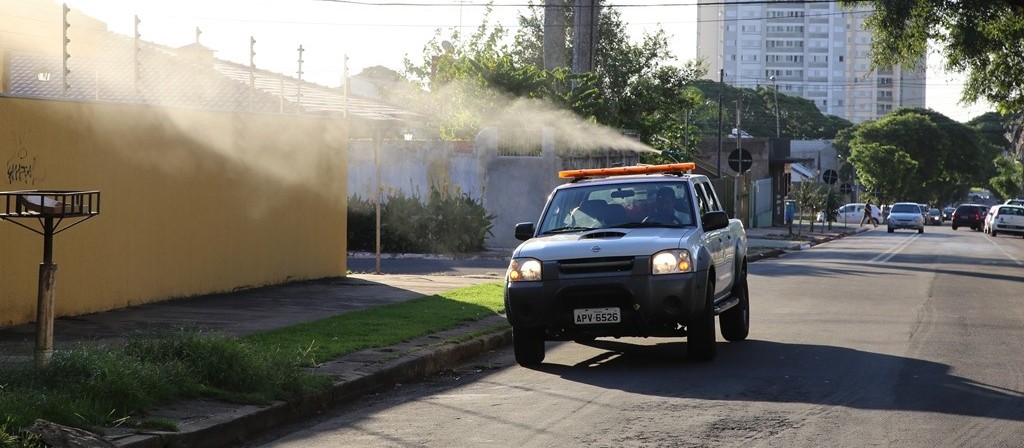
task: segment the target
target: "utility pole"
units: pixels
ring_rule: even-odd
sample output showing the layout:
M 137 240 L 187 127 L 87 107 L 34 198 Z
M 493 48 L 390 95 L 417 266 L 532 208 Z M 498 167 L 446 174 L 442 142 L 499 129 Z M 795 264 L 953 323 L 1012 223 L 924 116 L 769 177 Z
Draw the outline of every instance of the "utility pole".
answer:
M 724 93 L 724 69 L 720 69 L 720 88 L 718 102 L 718 138 L 717 171 L 717 178 L 722 178 L 722 149 L 723 145 L 722 136 L 723 101 Z
M 779 108 L 778 101 L 777 97 L 778 89 L 775 76 L 771 76 L 770 79 L 773 85 L 774 93 L 773 91 L 775 105 L 776 125 L 777 134 L 777 138 L 781 137 L 780 129 L 779 114 Z
M 743 158 L 741 142 L 741 135 L 742 93 L 737 97 L 736 106 L 736 126 L 735 131 L 736 149 L 735 153 L 737 158 L 738 168 L 734 184 L 734 218 L 740 218 L 742 192 L 743 164 Z
M 683 136 L 684 148 L 688 148 L 688 135 L 689 127 L 688 123 L 690 114 L 690 108 L 685 109 L 684 124 L 684 129 Z
M 554 68 L 566 66 L 566 40 L 565 36 L 566 22 L 566 0 L 546 0 L 544 10 L 543 51 L 543 64 L 545 70 L 553 70 Z
M 573 38 L 574 44 L 572 73 L 576 74 L 589 72 L 593 70 L 593 63 L 594 53 L 597 43 L 599 16 L 599 7 L 598 0 L 576 0 L 575 4 Z

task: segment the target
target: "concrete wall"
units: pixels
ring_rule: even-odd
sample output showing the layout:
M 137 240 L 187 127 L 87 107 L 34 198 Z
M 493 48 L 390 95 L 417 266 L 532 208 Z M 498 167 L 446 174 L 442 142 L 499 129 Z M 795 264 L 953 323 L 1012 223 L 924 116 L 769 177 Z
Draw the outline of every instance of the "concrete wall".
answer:
M 0 190 L 100 190 L 101 214 L 54 236 L 54 261 L 59 267 L 56 277 L 55 298 L 57 316 L 77 315 L 167 299 L 298 280 L 342 275 L 346 272 L 347 126 L 338 120 L 299 116 L 249 115 L 109 104 L 90 104 L 0 97 L 0 160 L 4 165 Z M 35 319 L 38 267 L 42 259 L 42 236 L 6 221 L 0 223 L 0 327 L 29 322 Z M 38 229 L 34 220 L 17 221 Z
M 514 225 L 520 222 L 536 222 L 552 189 L 565 182 L 556 175 L 564 167 L 563 160 L 555 154 L 552 135 L 545 135 L 542 141 L 542 153 L 540 157 L 517 156 L 498 156 L 497 133 L 492 128 L 478 134 L 477 143 L 477 150 L 483 170 L 485 188 L 484 207 L 495 216 L 492 230 L 493 236 L 486 241 L 486 245 L 491 248 L 512 250 L 522 242 L 514 238 Z
M 828 170 L 838 170 L 839 166 L 839 161 L 836 148 L 833 146 L 833 142 L 829 140 L 808 140 L 806 141 L 792 141 L 790 151 L 791 157 L 809 159 L 809 162 L 805 163 L 804 166 L 813 170 L 818 174 L 818 181 L 821 181 L 821 174 Z
M 397 140 L 385 141 L 380 144 L 381 178 L 381 190 L 385 192 L 401 191 L 407 195 L 426 198 L 432 185 L 447 187 L 450 191 L 467 195 L 481 202 L 487 212 L 494 215 L 492 234 L 485 241 L 485 248 L 512 251 L 520 242 L 514 236 L 514 227 L 517 223 L 537 220 L 551 190 L 565 181 L 557 177 L 558 170 L 627 165 L 636 165 L 640 157 L 632 151 L 595 151 L 567 158 L 560 156 L 555 143 L 555 136 L 550 129 L 541 131 L 541 154 L 531 156 L 500 155 L 497 129 L 489 128 L 481 131 L 474 142 L 402 141 Z M 351 141 L 348 190 L 351 196 L 367 199 L 374 197 L 376 186 L 375 148 L 372 140 Z
M 372 200 L 377 183 L 377 159 L 380 166 L 380 185 L 385 197 L 390 192 L 400 192 L 425 199 L 429 194 L 431 185 L 447 189 L 454 193 L 461 192 L 479 200 L 483 193 L 478 159 L 472 142 L 457 141 L 381 140 L 378 153 L 375 148 L 376 141 L 370 140 L 351 140 L 348 162 L 348 195 Z

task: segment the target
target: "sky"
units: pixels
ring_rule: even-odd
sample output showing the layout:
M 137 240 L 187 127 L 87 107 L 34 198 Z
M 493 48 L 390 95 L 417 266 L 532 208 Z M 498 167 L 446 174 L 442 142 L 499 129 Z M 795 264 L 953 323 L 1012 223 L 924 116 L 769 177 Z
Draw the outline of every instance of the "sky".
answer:
M 143 40 L 174 47 L 195 43 L 197 27 L 201 45 L 214 50 L 218 58 L 248 65 L 250 37 L 256 40 L 254 64 L 259 68 L 296 76 L 301 44 L 303 79 L 332 87 L 341 85 L 347 56 L 349 73 L 354 76 L 366 68 L 379 65 L 401 72 L 407 55 L 416 63 L 420 62 L 417 56 L 439 29 L 447 37 L 452 29 L 460 29 L 464 35 L 471 34 L 485 19 L 487 0 L 127 0 L 64 0 L 68 6 L 107 23 L 111 31 L 130 36 L 134 34 L 134 15 L 140 18 L 139 32 Z M 669 35 L 671 49 L 679 61 L 691 60 L 696 53 L 696 0 L 617 0 L 611 3 L 617 6 L 630 36 L 636 40 L 660 27 Z M 940 72 L 940 58 L 929 56 L 926 106 L 959 121 L 965 121 L 993 109 L 986 104 L 963 106 L 959 104 L 962 76 Z M 518 29 L 517 15 L 527 15 L 528 0 L 492 0 L 493 10 L 487 20 L 491 25 L 500 24 L 513 33 Z

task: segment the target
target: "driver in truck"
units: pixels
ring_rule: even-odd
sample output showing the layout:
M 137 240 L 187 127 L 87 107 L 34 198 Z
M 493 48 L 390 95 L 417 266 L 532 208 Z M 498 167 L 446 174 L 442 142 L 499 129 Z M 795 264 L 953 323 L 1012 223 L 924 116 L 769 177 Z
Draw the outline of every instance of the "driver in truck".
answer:
M 674 206 L 675 196 L 673 190 L 669 187 L 660 187 L 657 192 L 655 206 L 655 211 L 643 220 L 645 222 L 674 223 L 677 219 L 674 214 Z
M 662 187 L 657 190 L 655 206 L 655 210 L 642 221 L 645 222 L 651 222 L 663 224 L 686 224 L 683 219 L 677 212 L 677 203 L 678 201 L 672 188 L 668 187 Z

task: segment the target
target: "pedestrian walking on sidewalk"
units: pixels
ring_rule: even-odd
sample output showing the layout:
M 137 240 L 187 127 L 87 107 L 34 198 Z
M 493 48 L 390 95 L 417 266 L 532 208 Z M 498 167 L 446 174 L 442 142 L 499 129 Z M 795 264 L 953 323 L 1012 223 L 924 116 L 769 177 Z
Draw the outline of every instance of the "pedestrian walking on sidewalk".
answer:
M 874 227 L 877 228 L 878 224 L 874 221 L 872 211 L 872 206 L 870 200 L 865 203 L 864 214 L 862 220 L 860 224 L 862 226 L 864 225 L 865 221 L 869 224 L 874 224 Z

